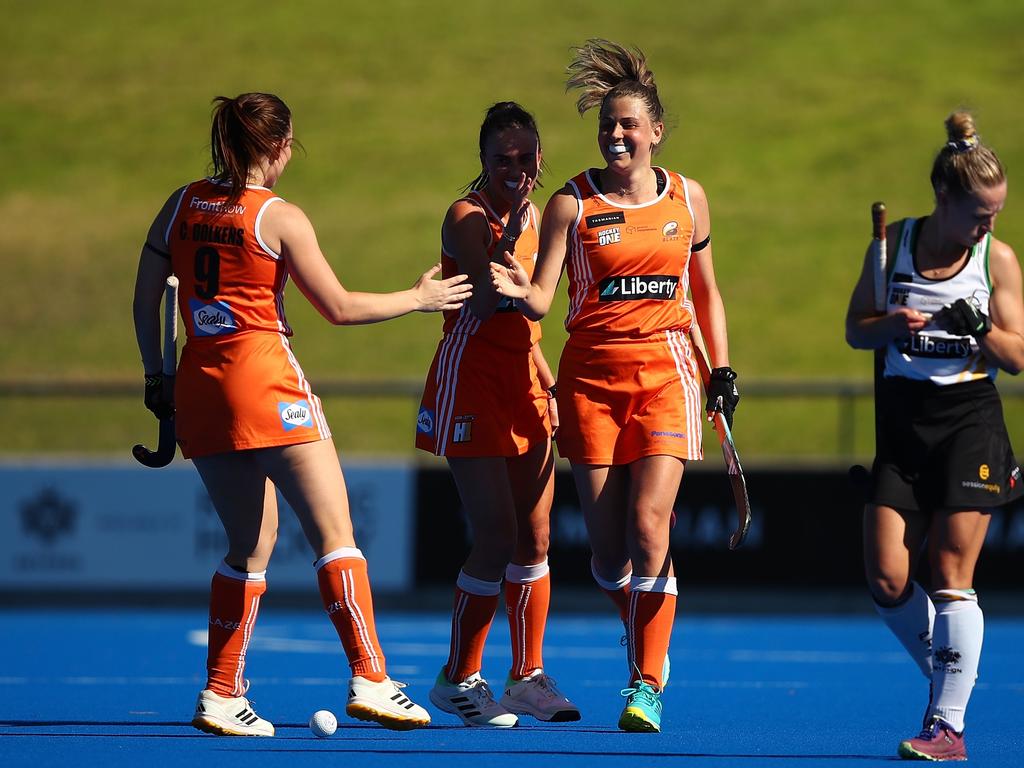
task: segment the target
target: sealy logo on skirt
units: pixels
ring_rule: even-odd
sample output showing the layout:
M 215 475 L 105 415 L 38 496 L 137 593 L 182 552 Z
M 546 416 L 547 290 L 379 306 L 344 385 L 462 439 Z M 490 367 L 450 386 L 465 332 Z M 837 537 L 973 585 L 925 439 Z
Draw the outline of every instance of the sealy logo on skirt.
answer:
M 284 431 L 290 431 L 296 428 L 313 426 L 311 410 L 309 403 L 303 400 L 292 403 L 278 402 L 279 413 Z

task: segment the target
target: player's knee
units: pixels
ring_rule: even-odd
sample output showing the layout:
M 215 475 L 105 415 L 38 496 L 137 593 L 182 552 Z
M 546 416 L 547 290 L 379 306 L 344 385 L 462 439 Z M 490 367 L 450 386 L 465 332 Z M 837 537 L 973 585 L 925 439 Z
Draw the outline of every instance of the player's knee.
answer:
M 912 592 L 912 582 L 906 577 L 881 574 L 868 574 L 867 582 L 870 593 L 877 604 L 884 607 L 894 607 L 905 601 Z

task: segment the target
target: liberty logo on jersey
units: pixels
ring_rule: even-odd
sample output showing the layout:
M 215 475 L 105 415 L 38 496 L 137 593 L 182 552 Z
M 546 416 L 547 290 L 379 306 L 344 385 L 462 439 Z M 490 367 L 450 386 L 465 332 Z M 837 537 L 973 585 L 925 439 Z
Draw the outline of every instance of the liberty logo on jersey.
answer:
M 309 403 L 303 400 L 292 403 L 279 402 L 278 406 L 283 428 L 287 431 L 301 427 L 310 427 L 313 425 L 311 409 Z
M 202 302 L 193 298 L 189 298 L 189 307 L 192 315 L 196 336 L 213 336 L 236 332 L 238 328 L 230 306 L 221 300 L 210 303 Z
M 418 414 L 416 428 L 418 432 L 429 435 L 432 435 L 434 431 L 434 415 L 433 411 L 421 406 Z
M 970 337 L 945 339 L 915 332 L 909 341 L 905 341 L 898 344 L 899 351 L 909 356 L 915 357 L 952 359 L 969 357 L 972 352 L 971 341 Z
M 647 299 L 660 300 L 670 300 L 675 298 L 679 280 L 677 276 L 671 275 L 636 275 L 632 276 L 618 276 L 606 278 L 599 283 L 599 300 L 603 302 Z

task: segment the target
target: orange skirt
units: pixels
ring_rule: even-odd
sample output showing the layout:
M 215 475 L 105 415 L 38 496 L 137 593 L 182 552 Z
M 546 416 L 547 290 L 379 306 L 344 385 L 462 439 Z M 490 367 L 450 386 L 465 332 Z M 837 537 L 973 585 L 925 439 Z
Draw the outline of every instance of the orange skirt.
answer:
M 535 363 L 530 352 L 507 350 L 466 334 L 446 334 L 439 344 L 425 384 L 425 390 L 417 418 L 416 447 L 440 456 L 469 457 L 521 455 L 550 436 L 547 394 L 540 385 Z
M 292 351 L 287 336 L 270 332 L 246 332 L 235 335 L 188 341 L 183 349 L 175 384 L 176 427 L 178 441 L 185 459 L 232 451 L 303 443 L 329 438 L 331 434 L 319 399 L 312 391 Z
M 557 440 L 559 454 L 574 463 L 600 465 L 627 464 L 647 456 L 666 455 L 686 460 L 702 458 L 703 409 L 694 355 L 687 334 L 681 330 L 655 333 L 645 339 L 583 340 L 571 335 L 560 359 L 558 378 L 558 401 L 560 424 Z

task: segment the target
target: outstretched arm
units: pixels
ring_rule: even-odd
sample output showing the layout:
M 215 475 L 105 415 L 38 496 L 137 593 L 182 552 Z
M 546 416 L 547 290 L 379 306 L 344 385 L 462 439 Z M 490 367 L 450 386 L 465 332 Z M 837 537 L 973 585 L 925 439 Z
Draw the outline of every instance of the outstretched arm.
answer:
M 465 274 L 442 280 L 432 279 L 440 270 L 440 264 L 436 264 L 422 274 L 409 290 L 386 293 L 354 292 L 344 288 L 321 252 L 313 227 L 303 212 L 296 206 L 282 201 L 267 207 L 260 234 L 270 248 L 280 253 L 287 263 L 290 275 L 301 292 L 326 319 L 337 325 L 365 324 L 384 321 L 415 311 L 427 312 L 458 309 L 472 294 Z
M 498 293 L 517 299 L 517 305 L 525 316 L 533 320 L 540 320 L 549 310 L 564 266 L 569 235 L 575 223 L 578 212 L 577 201 L 569 189 L 564 187 L 550 199 L 544 211 L 541 229 L 540 249 L 532 283 L 528 278 L 525 271 L 512 255 L 506 251 L 506 265 L 493 264 L 491 268 L 492 285 Z

